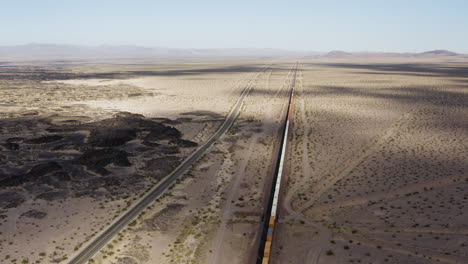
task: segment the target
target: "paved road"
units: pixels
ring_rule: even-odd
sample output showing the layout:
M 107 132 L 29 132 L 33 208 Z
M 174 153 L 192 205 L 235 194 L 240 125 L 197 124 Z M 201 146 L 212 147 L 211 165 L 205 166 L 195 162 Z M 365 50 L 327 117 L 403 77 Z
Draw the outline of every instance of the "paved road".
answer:
M 226 132 L 234 122 L 240 111 L 243 101 L 248 93 L 249 93 L 254 82 L 258 75 L 263 71 L 268 68 L 268 66 L 264 68 L 251 79 L 228 114 L 224 122 L 216 132 L 200 147 L 185 160 L 171 173 L 164 178 L 138 201 L 132 206 L 122 215 L 118 218 L 105 229 L 98 234 L 95 238 L 87 243 L 68 263 L 71 264 L 80 264 L 85 263 L 110 241 L 111 241 L 113 237 L 123 229 L 145 209 L 151 204 L 173 184 L 175 180 L 185 173 L 214 143 L 214 142 Z

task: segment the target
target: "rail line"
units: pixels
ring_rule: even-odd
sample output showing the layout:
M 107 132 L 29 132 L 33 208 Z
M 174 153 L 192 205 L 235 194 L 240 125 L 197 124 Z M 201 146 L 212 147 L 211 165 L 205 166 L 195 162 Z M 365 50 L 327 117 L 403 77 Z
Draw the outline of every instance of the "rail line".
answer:
M 294 88 L 295 90 L 296 81 L 297 67 L 298 63 L 296 63 L 291 87 L 286 115 L 282 133 L 281 146 L 279 153 L 278 159 L 273 180 L 271 193 L 273 194 L 269 199 L 267 208 L 263 219 L 262 232 L 257 260 L 257 264 L 269 264 L 275 227 L 277 220 L 279 196 L 284 166 L 284 162 L 287 144 L 290 119 L 292 118 L 293 112 Z
M 123 214 L 112 222 L 107 228 L 103 230 L 92 240 L 86 243 L 79 252 L 70 259 L 69 264 L 81 264 L 85 263 L 104 247 L 118 233 L 123 229 L 144 210 L 150 205 L 162 194 L 182 175 L 213 145 L 217 139 L 223 135 L 232 125 L 240 112 L 243 101 L 250 91 L 259 74 L 260 74 L 270 66 L 268 64 L 252 77 L 236 102 L 231 109 L 222 125 L 218 129 L 207 141 L 188 157 L 173 171 L 158 183 L 137 202 L 133 205 Z

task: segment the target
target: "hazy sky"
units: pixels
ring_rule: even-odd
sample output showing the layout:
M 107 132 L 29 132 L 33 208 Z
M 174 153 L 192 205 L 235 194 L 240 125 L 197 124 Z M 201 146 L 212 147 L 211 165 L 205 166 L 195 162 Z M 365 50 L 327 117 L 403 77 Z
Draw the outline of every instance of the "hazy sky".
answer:
M 359 51 L 406 51 L 410 52 L 437 49 L 446 49 L 468 54 L 468 0 L 352 0 L 332 1 L 328 0 L 248 1 L 239 0 L 223 1 L 212 1 L 194 0 L 190 1 L 108 0 L 0 0 L 0 45 L 13 45 L 31 43 L 46 43 L 100 45 L 100 44 L 155 46 L 179 48 L 227 48 L 234 47 L 279 48 L 299 50 L 325 51 L 334 50 Z

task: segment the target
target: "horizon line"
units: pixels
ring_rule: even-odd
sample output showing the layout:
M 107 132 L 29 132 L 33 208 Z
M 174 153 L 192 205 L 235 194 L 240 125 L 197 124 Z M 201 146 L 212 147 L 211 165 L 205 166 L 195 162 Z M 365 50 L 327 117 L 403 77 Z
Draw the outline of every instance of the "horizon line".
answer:
M 34 45 L 39 46 L 43 45 L 44 46 L 63 46 L 86 47 L 90 48 L 95 47 L 130 47 L 141 48 L 154 49 L 158 48 L 162 49 L 185 50 L 235 50 L 233 49 L 244 50 L 248 49 L 255 50 L 273 50 L 293 52 L 302 52 L 325 53 L 335 52 L 358 53 L 387 53 L 410 54 L 414 54 L 435 51 L 444 51 L 453 52 L 462 55 L 468 54 L 468 53 L 461 52 L 448 49 L 441 48 L 437 48 L 425 50 L 411 51 L 401 51 L 367 50 L 354 50 L 336 49 L 332 49 L 324 51 L 322 50 L 285 48 L 273 47 L 177 47 L 141 45 L 137 44 L 81 44 L 42 42 L 27 42 L 29 43 L 17 44 L 0 44 L 0 47 L 11 47 L 34 46 Z

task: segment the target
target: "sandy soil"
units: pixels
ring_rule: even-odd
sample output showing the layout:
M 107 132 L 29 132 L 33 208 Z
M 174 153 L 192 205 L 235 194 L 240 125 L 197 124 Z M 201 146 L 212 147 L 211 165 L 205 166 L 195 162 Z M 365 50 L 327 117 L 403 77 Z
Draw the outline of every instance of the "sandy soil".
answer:
M 286 102 L 288 86 L 291 80 L 290 70 L 292 63 L 274 65 L 258 76 L 251 93 L 246 99 L 242 112 L 228 134 L 207 153 L 181 182 L 149 209 L 136 221 L 134 226 L 123 232 L 123 239 L 114 241 L 111 255 L 109 250 L 103 252 L 94 259 L 98 263 L 128 263 L 152 263 L 151 260 L 158 259 L 158 263 L 249 263 L 254 261 L 258 248 L 258 241 L 265 194 L 263 190 L 270 182 L 273 168 L 275 142 Z
M 0 235 L 0 263 L 20 262 L 39 263 L 63 263 L 86 241 L 108 224 L 149 188 L 174 167 L 195 148 L 196 144 L 203 142 L 217 129 L 230 107 L 254 72 L 266 62 L 231 62 L 202 62 L 196 65 L 128 64 L 53 64 L 47 65 L 9 64 L 0 71 L 1 79 L 0 83 L 3 95 L 0 102 L 1 124 L 0 145 Z M 160 249 L 156 247 L 150 256 L 156 258 Z M 178 210 L 182 207 L 176 205 L 166 211 Z M 165 221 L 158 226 L 171 224 Z
M 467 193 L 468 135 L 467 102 L 468 64 L 462 61 L 452 62 L 446 59 L 413 61 L 409 59 L 302 59 L 298 69 L 295 107 L 278 226 L 275 235 L 272 263 L 468 263 Z M 200 62 L 196 64 L 172 63 L 90 63 L 6 64 L 0 70 L 0 87 L 4 96 L 0 97 L 0 263 L 63 263 L 87 240 L 109 223 L 215 131 L 249 80 L 271 60 L 257 60 Z M 190 171 L 92 259 L 91 263 L 133 264 L 143 263 L 255 263 L 264 202 L 274 169 L 279 138 L 278 131 L 284 114 L 294 59 L 276 61 L 259 74 L 235 124 Z
M 467 93 L 468 67 L 466 63 L 441 61 L 365 60 L 326 60 L 304 61 L 302 65 L 302 79 L 299 84 L 288 170 L 288 180 L 283 199 L 279 229 L 275 237 L 273 263 L 468 263 L 467 237 L 463 234 L 468 218 L 466 211 L 466 192 L 468 172 Z

